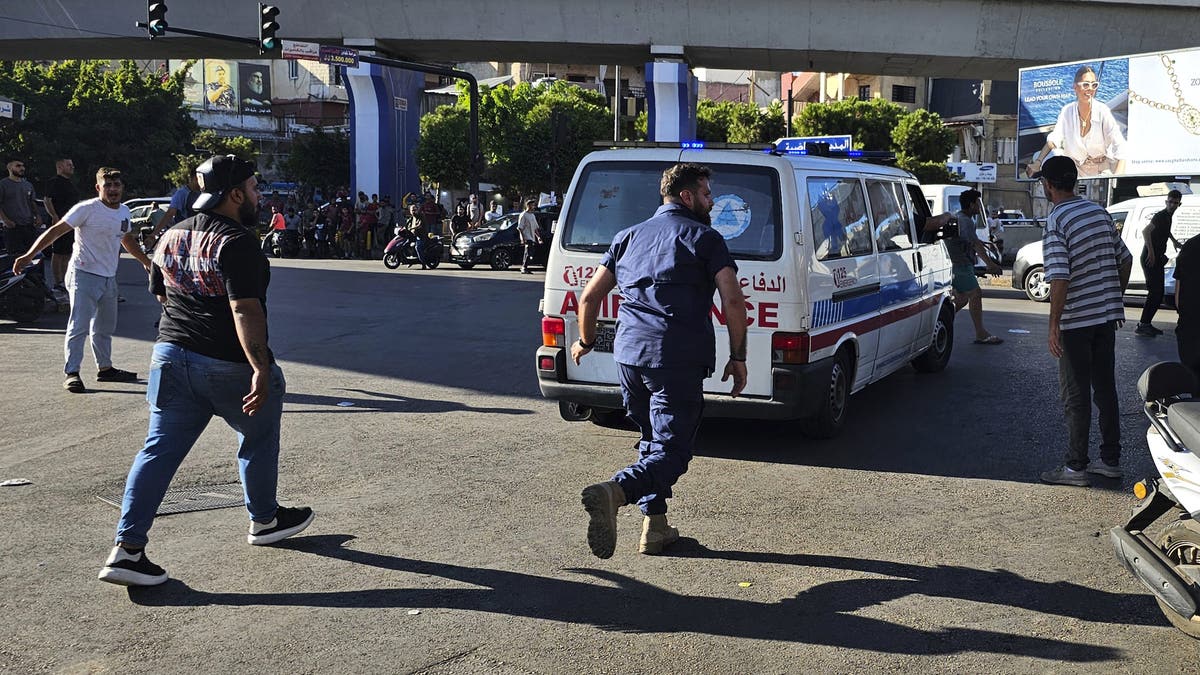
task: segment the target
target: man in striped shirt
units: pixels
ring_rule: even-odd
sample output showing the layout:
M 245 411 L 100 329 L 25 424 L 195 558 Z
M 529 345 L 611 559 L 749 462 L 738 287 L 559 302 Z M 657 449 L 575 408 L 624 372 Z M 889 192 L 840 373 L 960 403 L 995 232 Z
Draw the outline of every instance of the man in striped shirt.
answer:
M 1070 441 L 1064 466 L 1041 473 L 1042 482 L 1088 487 L 1088 473 L 1120 479 L 1120 425 L 1115 379 L 1115 330 L 1124 323 L 1123 295 L 1130 275 L 1132 257 L 1119 235 L 1109 214 L 1099 205 L 1076 196 L 1077 167 L 1069 157 L 1055 156 L 1045 161 L 1036 177 L 1054 206 L 1047 218 L 1043 242 L 1046 280 L 1050 283 L 1049 351 L 1059 362 L 1059 379 Z M 1089 463 L 1088 452 L 1093 390 L 1101 434 L 1100 457 Z

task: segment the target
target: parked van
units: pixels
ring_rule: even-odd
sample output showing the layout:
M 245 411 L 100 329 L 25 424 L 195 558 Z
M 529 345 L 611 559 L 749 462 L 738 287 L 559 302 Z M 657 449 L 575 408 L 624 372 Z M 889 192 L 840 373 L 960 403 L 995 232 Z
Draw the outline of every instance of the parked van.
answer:
M 932 215 L 939 215 L 946 212 L 953 213 L 960 210 L 959 195 L 973 188 L 969 185 L 953 184 L 928 184 L 922 186 L 921 190 Z
M 1144 273 L 1139 262 L 1143 247 L 1143 231 L 1155 214 L 1165 208 L 1166 195 L 1150 197 L 1140 197 L 1110 205 L 1107 209 L 1134 259 L 1126 295 L 1145 297 L 1147 293 Z M 1042 245 L 1040 240 L 1026 245 L 1019 250 L 1013 267 L 1012 287 L 1024 291 L 1031 300 L 1042 302 L 1049 301 L 1049 285 L 1044 278 Z M 1200 195 L 1183 194 L 1181 206 L 1173 214 L 1171 232 L 1181 243 L 1200 232 Z M 1172 242 L 1168 240 L 1164 302 L 1173 303 L 1173 271 L 1178 251 Z
M 720 383 L 720 371 L 704 382 L 706 414 L 719 417 L 802 420 L 805 433 L 818 437 L 831 437 L 844 425 L 849 395 L 910 363 L 920 371 L 935 372 L 944 369 L 952 352 L 954 311 L 949 299 L 951 267 L 944 243 L 918 243 L 913 213 L 929 214 L 918 182 L 903 170 L 850 160 L 743 150 L 633 148 L 594 152 L 582 160 L 565 199 L 549 254 L 542 309 L 543 346 L 537 350 L 536 367 L 543 396 L 559 401 L 564 419 L 604 419 L 623 412 L 616 365 L 611 355 L 621 297 L 614 292 L 601 307 L 595 350 L 577 366 L 569 359 L 569 346 L 578 339 L 577 316 L 579 297 L 617 232 L 651 217 L 661 202 L 659 187 L 662 171 L 678 162 L 697 162 L 712 169 L 712 226 L 723 235 L 735 260 L 748 311 L 747 386 L 739 398 L 728 397 L 729 383 Z M 728 338 L 718 300 L 712 308 L 719 357 L 728 353 Z

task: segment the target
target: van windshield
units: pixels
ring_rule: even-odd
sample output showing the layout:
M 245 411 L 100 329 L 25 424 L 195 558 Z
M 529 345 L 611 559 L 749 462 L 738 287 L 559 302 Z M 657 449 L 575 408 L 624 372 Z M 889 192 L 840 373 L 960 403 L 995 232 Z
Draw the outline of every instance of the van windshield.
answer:
M 619 231 L 650 218 L 662 203 L 659 187 L 662 174 L 673 162 L 627 161 L 594 162 L 585 167 L 572 196 L 570 209 L 563 227 L 562 244 L 567 250 L 598 252 L 606 251 Z M 781 223 L 778 173 L 769 167 L 726 164 L 709 164 L 712 174 L 710 184 L 714 205 L 710 215 L 713 228 L 723 235 L 733 257 L 740 259 L 772 260 L 779 257 L 781 250 Z

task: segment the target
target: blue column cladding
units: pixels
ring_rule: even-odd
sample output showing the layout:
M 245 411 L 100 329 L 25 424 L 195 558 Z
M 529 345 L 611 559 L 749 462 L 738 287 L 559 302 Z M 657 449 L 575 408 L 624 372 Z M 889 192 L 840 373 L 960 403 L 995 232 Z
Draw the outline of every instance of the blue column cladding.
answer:
M 692 74 L 687 64 L 676 62 L 650 62 L 645 65 L 648 114 L 648 141 L 671 141 L 694 140 L 696 136 L 696 110 L 698 91 L 698 80 Z
M 362 191 L 368 194 L 390 195 L 395 203 L 407 192 L 419 192 L 420 184 L 415 157 L 415 151 L 419 136 L 420 103 L 424 88 L 424 74 L 395 68 L 363 63 L 357 68 L 346 68 L 346 79 L 350 105 L 351 175 L 351 194 Z

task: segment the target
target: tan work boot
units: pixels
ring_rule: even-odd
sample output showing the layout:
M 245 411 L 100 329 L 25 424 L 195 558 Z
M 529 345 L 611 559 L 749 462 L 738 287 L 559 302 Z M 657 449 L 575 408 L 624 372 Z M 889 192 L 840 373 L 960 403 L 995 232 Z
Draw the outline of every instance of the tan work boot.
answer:
M 653 555 L 661 553 L 663 549 L 679 539 L 679 533 L 677 529 L 668 525 L 666 514 L 644 517 L 641 537 L 639 545 L 639 553 Z
M 590 518 L 587 533 L 588 544 L 595 556 L 604 559 L 610 558 L 614 554 L 616 545 L 617 514 L 618 508 L 626 503 L 624 491 L 615 481 L 607 481 L 587 486 L 581 493 L 582 503 Z

